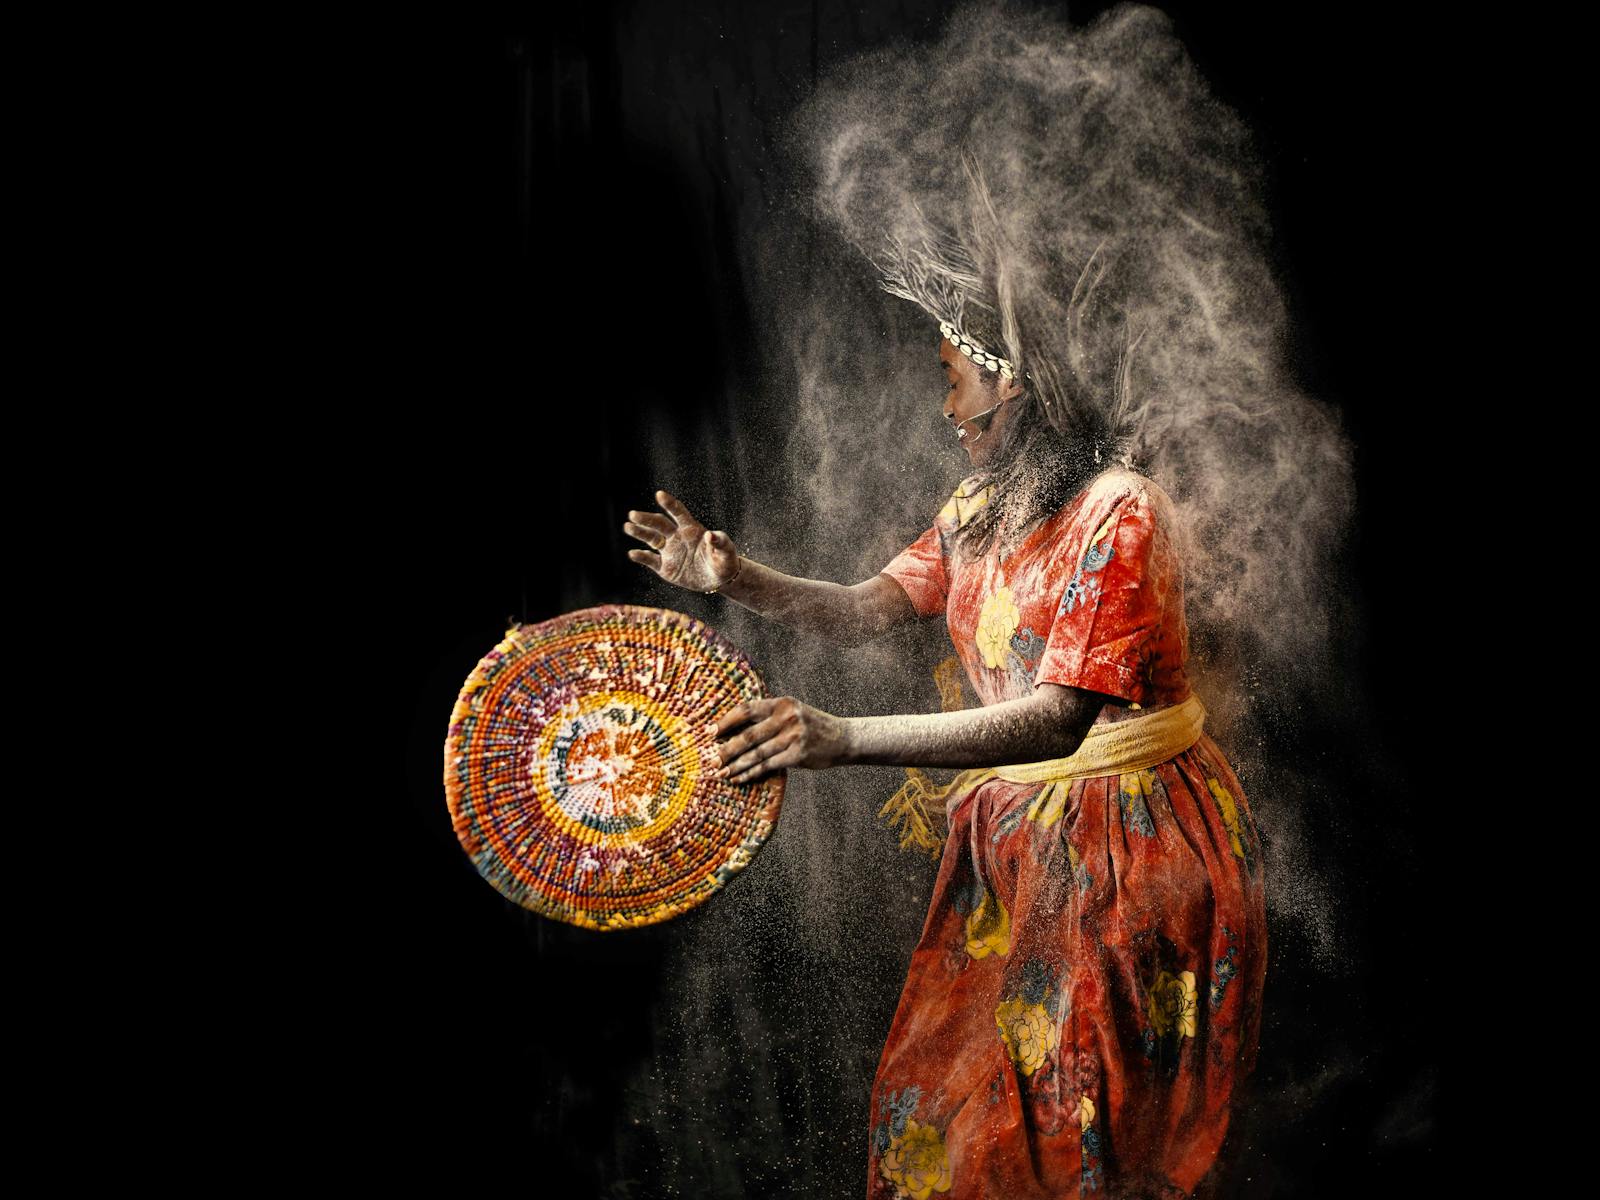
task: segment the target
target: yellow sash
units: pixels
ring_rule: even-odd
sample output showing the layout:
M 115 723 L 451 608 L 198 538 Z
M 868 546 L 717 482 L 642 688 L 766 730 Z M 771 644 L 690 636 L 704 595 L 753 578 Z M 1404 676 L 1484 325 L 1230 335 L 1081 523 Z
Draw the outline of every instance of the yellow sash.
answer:
M 933 829 L 927 806 L 945 807 L 986 781 L 997 778 L 1014 783 L 1046 783 L 1029 811 L 1060 809 L 1074 780 L 1118 774 L 1151 768 L 1191 748 L 1201 737 L 1206 711 L 1197 696 L 1192 695 L 1180 704 L 1121 721 L 1093 725 L 1077 750 L 1064 758 L 965 770 L 945 785 L 937 785 L 919 768 L 907 768 L 908 780 L 878 813 L 892 826 L 899 821 L 900 849 L 918 849 L 938 856 L 944 841 Z

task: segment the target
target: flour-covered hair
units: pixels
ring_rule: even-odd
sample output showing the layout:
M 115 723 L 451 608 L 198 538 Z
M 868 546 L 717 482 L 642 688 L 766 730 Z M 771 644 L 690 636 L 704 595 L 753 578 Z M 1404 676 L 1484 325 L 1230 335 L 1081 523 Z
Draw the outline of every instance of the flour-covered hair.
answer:
M 1318 588 L 1350 504 L 1349 449 L 1327 409 L 1297 390 L 1282 357 L 1287 310 L 1271 267 L 1260 165 L 1239 117 L 1213 96 L 1162 12 L 1122 5 L 1081 28 L 1012 0 L 989 0 L 954 12 L 936 40 L 891 46 L 849 61 L 822 78 L 791 123 L 789 148 L 806 162 L 813 213 L 875 265 L 882 284 L 1011 361 L 1030 397 L 1027 413 L 1054 436 L 1036 442 L 1033 468 L 1010 462 L 1013 518 L 1032 517 L 1063 491 L 1062 470 L 1077 477 L 1116 463 L 1138 465 L 1174 497 L 1201 643 L 1289 668 L 1323 649 L 1325 606 Z

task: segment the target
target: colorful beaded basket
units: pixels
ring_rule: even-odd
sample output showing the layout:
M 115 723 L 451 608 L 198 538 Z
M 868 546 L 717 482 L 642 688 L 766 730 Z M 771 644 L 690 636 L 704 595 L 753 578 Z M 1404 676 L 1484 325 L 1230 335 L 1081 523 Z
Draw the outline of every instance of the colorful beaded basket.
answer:
M 482 875 L 509 900 L 545 916 L 601 931 L 666 921 L 704 901 L 749 863 L 776 824 L 787 776 L 779 771 L 742 786 L 710 776 L 715 721 L 737 703 L 763 695 L 761 680 L 745 656 L 717 632 L 690 616 L 669 610 L 616 605 L 579 610 L 536 625 L 514 625 L 469 676 L 452 711 L 444 755 L 446 796 L 457 836 Z

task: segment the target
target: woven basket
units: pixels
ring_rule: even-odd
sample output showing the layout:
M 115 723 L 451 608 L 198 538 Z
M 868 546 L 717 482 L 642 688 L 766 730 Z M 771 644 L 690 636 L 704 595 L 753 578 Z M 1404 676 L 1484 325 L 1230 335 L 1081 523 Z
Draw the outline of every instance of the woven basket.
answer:
M 745 656 L 717 632 L 690 616 L 669 610 L 617 605 L 581 610 L 535 625 L 515 625 L 470 674 L 452 711 L 444 755 L 446 795 L 456 834 L 482 876 L 508 899 L 544 916 L 600 931 L 646 925 L 669 919 L 705 901 L 750 862 L 775 825 L 785 788 L 785 771 L 742 785 L 710 776 L 715 721 L 737 703 L 764 695 L 761 680 Z

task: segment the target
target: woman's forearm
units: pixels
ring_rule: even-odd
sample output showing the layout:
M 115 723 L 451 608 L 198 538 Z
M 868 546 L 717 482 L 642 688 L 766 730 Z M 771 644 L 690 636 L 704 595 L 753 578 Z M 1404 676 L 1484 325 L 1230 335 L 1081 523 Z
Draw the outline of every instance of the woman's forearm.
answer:
M 734 582 L 723 586 L 718 593 L 752 611 L 790 627 L 848 645 L 874 638 L 900 621 L 916 617 L 909 600 L 891 580 L 885 588 L 880 580 L 852 586 L 790 576 L 740 555 L 740 569 Z
M 845 725 L 845 763 L 915 766 L 981 767 L 1062 757 L 1075 752 L 1107 698 L 1078 689 L 1045 684 L 1028 697 L 980 708 L 946 713 L 842 718 Z
M 1064 757 L 1076 751 L 1097 715 L 1113 697 L 1072 687 L 1043 682 L 1027 697 L 977 709 L 937 714 L 845 718 L 821 711 L 788 696 L 741 701 L 714 723 L 718 741 L 710 758 L 715 776 L 743 783 L 771 770 L 790 767 L 825 768 L 849 764 L 879 764 L 973 768 Z

